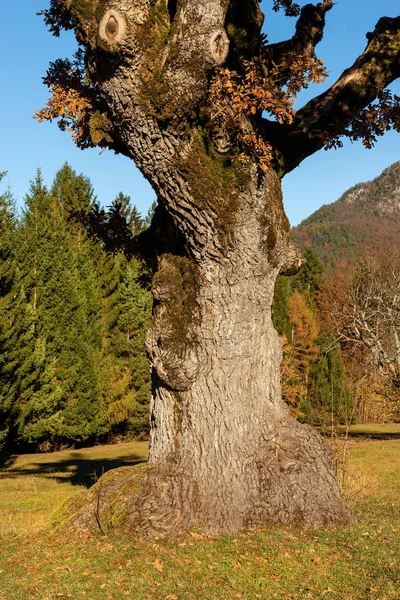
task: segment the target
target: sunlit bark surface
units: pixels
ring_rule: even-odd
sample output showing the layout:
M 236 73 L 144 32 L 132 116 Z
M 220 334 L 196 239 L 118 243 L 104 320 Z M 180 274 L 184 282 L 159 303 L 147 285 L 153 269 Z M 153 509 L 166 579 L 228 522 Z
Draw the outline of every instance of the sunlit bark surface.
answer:
M 289 226 L 282 207 L 280 178 L 327 142 L 344 133 L 354 119 L 399 73 L 400 19 L 382 19 L 370 37 L 366 51 L 332 88 L 294 115 L 289 107 L 283 115 L 277 103 L 277 120 L 263 119 L 263 106 L 255 98 L 242 113 L 228 95 L 229 85 L 251 73 L 257 86 L 270 81 L 275 94 L 298 77 L 301 86 L 322 73 L 313 50 L 322 37 L 326 14 L 334 4 L 329 0 L 302 9 L 293 39 L 269 47 L 261 35 L 263 19 L 257 0 L 109 0 L 54 0 L 44 16 L 56 35 L 60 27 L 73 28 L 84 51 L 86 74 L 78 81 L 68 65 L 53 65 L 46 82 L 53 87 L 54 102 L 40 118 L 51 118 L 63 96 L 82 99 L 76 106 L 72 129 L 79 145 L 105 145 L 132 158 L 158 194 L 159 205 L 150 230 L 142 237 L 142 247 L 156 271 L 153 283 L 154 315 L 147 345 L 153 375 L 150 466 L 132 473 L 109 475 L 74 511 L 70 524 L 85 530 L 118 525 L 145 537 L 180 534 L 195 526 L 212 533 L 283 523 L 305 527 L 334 526 L 352 522 L 352 516 L 341 499 L 334 475 L 332 457 L 326 444 L 312 429 L 293 420 L 281 398 L 279 375 L 282 345 L 271 323 L 271 306 L 277 273 L 293 273 L 301 266 L 300 252 L 288 241 Z M 281 2 L 289 12 L 296 7 L 289 1 Z M 277 76 L 276 65 L 281 65 L 281 81 Z M 240 86 L 231 92 L 240 99 Z

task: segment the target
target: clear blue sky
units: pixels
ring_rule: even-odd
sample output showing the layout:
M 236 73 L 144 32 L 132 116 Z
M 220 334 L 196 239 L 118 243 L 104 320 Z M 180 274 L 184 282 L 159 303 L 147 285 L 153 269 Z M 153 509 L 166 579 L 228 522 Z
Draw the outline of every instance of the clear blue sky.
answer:
M 41 168 L 46 183 L 50 185 L 56 171 L 67 161 L 72 167 L 90 178 L 101 203 L 108 206 L 120 190 L 129 195 L 140 210 L 145 213 L 156 195 L 130 160 L 107 151 L 101 154 L 96 150 L 78 150 L 68 134 L 60 132 L 55 123 L 38 124 L 32 117 L 35 110 L 44 106 L 48 96 L 47 88 L 41 83 L 49 61 L 71 55 L 76 47 L 73 36 L 68 33 L 57 39 L 48 34 L 41 18 L 35 15 L 39 10 L 48 7 L 48 0 L 18 0 L 18 2 L 3 2 L 2 11 L 3 28 L 0 38 L 0 78 L 2 85 L 0 100 L 0 171 L 7 171 L 8 175 L 1 186 L 9 184 L 20 206 L 37 167 Z M 342 150 L 321 151 L 308 159 L 284 179 L 284 201 L 290 221 L 294 226 L 323 204 L 334 202 L 350 185 L 376 177 L 385 167 L 400 159 L 400 134 L 390 133 L 380 140 L 373 151 L 364 150 L 361 144 L 346 143 Z M 372 30 L 380 16 L 398 16 L 400 12 L 400 0 L 339 0 L 328 15 L 326 33 L 317 53 L 325 62 L 330 75 L 326 83 L 304 92 L 304 101 L 321 92 L 361 53 L 366 44 L 365 33 Z M 261 5 L 266 15 L 265 29 L 271 42 L 290 37 L 295 21 L 272 13 L 270 0 L 264 0 Z M 398 81 L 393 88 L 400 93 Z

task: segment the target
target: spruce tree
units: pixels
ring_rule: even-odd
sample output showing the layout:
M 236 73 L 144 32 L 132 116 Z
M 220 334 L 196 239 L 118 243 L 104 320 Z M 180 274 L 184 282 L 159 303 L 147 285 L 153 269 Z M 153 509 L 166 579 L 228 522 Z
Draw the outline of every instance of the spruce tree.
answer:
M 130 198 L 122 193 L 119 193 L 110 206 L 107 213 L 107 225 L 105 241 L 105 250 L 114 254 L 123 253 L 127 256 L 131 256 L 133 251 L 133 239 L 137 226 L 140 230 L 140 220 L 136 207 L 132 208 L 130 204 Z M 133 217 L 136 221 L 131 221 Z
M 49 214 L 50 197 L 38 169 L 35 181 L 31 183 L 30 193 L 26 198 L 26 206 L 22 221 L 19 225 L 15 235 L 15 259 L 18 265 L 13 284 L 12 300 L 7 306 L 6 312 L 9 326 L 5 340 L 5 345 L 3 379 L 4 389 L 15 410 L 15 426 L 16 438 L 23 441 L 33 441 L 31 434 L 25 429 L 28 424 L 37 424 L 35 436 L 40 428 L 39 438 L 44 438 L 46 434 L 41 426 L 43 418 L 53 413 L 56 409 L 51 405 L 54 392 L 55 396 L 57 384 L 54 377 L 49 379 L 47 341 L 41 329 L 39 313 L 44 290 L 46 255 L 46 236 L 55 229 Z M 47 393 L 45 399 L 41 397 L 42 384 L 46 378 L 48 392 L 52 386 L 51 393 Z
M 5 355 L 6 347 L 6 339 L 8 334 L 9 324 L 7 317 L 7 307 L 11 300 L 11 293 L 13 282 L 15 266 L 13 251 L 13 239 L 15 232 L 15 228 L 16 220 L 14 202 L 10 189 L 0 196 L 0 383 L 2 383 L 4 371 L 6 367 Z M 0 450 L 5 444 L 11 428 L 13 420 L 13 398 L 7 392 L 2 384 L 0 390 Z M 4 175 L 0 174 L 0 182 Z
M 51 193 L 56 199 L 62 210 L 70 221 L 82 224 L 86 227 L 88 223 L 90 214 L 96 201 L 96 199 L 92 185 L 89 179 L 82 174 L 78 175 L 74 169 L 66 162 L 60 170 L 56 174 L 51 189 Z
M 154 200 L 148 211 L 144 219 L 143 220 L 143 230 L 149 228 L 151 224 L 153 217 L 157 207 L 157 202 L 155 201 Z
M 141 263 L 134 257 L 128 264 L 123 277 L 120 303 L 121 309 L 118 324 L 123 336 L 122 352 L 129 370 L 131 371 L 136 400 L 138 407 L 132 422 L 133 431 L 137 433 L 148 428 L 148 410 L 150 398 L 150 374 L 145 347 L 145 340 L 151 321 L 151 315 L 152 297 L 150 291 L 142 287 L 140 283 L 142 272 Z
M 8 344 L 7 367 L 15 404 L 18 408 L 17 433 L 21 441 L 47 447 L 65 442 L 86 442 L 108 431 L 101 409 L 102 399 L 100 382 L 102 338 L 100 320 L 101 296 L 97 283 L 89 243 L 81 226 L 70 222 L 58 198 L 47 192 L 39 171 L 26 200 L 26 206 L 17 234 L 18 244 L 17 257 L 20 273 L 13 305 L 10 309 L 15 331 L 10 331 Z
M 289 306 L 289 299 L 293 292 L 292 287 L 292 282 L 290 277 L 280 276 L 276 279 L 274 298 L 272 306 L 272 314 L 273 324 L 280 336 L 285 336 L 289 343 L 291 342 L 292 334 L 292 326 L 290 321 Z
M 129 197 L 119 194 L 106 214 L 97 203 L 89 180 L 65 165 L 56 175 L 50 192 L 46 189 L 39 169 L 27 196 L 21 218 L 16 222 L 10 194 L 0 197 L 0 349 L 0 445 L 4 445 L 7 438 L 20 447 L 27 444 L 46 451 L 64 443 L 88 444 L 98 439 L 107 439 L 108 434 L 140 433 L 148 431 L 148 412 L 150 392 L 150 375 L 147 363 L 144 342 L 151 315 L 151 295 L 142 285 L 144 265 L 138 258 L 130 258 L 130 249 L 133 233 L 143 229 L 143 221 L 135 207 L 131 207 Z M 102 237 L 90 233 L 90 219 L 103 227 Z
M 354 419 L 354 399 L 346 376 L 342 354 L 338 345 L 330 334 L 326 333 L 321 335 L 318 341 L 321 350 L 317 360 L 312 366 L 310 380 L 310 394 L 313 417 L 313 421 L 321 425 L 351 424 Z
M 122 254 L 107 256 L 103 262 L 103 321 L 105 328 L 104 356 L 107 367 L 106 372 L 105 401 L 107 408 L 107 418 L 114 432 L 140 434 L 148 431 L 148 417 L 150 393 L 150 376 L 145 349 L 145 339 L 151 318 L 151 293 L 140 285 L 142 270 L 141 262 L 135 258 L 129 260 Z

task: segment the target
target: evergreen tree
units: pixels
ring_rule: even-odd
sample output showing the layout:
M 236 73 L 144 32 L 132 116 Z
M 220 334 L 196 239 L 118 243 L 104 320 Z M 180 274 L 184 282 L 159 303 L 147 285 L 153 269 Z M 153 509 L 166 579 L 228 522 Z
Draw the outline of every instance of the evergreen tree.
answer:
M 5 313 L 9 325 L 4 341 L 4 367 L 2 375 L 3 392 L 15 411 L 15 426 L 17 438 L 27 439 L 24 432 L 25 424 L 31 419 L 40 419 L 40 410 L 37 406 L 37 393 L 40 392 L 41 383 L 46 366 L 46 341 L 40 331 L 38 307 L 39 303 L 38 295 L 42 293 L 43 271 L 40 267 L 43 263 L 45 254 L 44 229 L 50 232 L 52 225 L 51 221 L 42 218 L 43 207 L 51 201 L 38 170 L 36 179 L 31 185 L 30 194 L 26 199 L 26 208 L 23 225 L 19 226 L 15 236 L 15 257 L 18 267 L 12 288 L 12 301 L 8 303 Z
M 13 254 L 13 238 L 15 231 L 15 213 L 14 202 L 10 190 L 0 196 L 0 382 L 2 381 L 4 369 L 6 368 L 5 355 L 5 343 L 8 333 L 7 306 L 11 299 L 11 293 L 14 275 L 15 265 Z M 0 450 L 5 444 L 12 425 L 13 407 L 13 399 L 1 385 L 0 390 Z M 0 182 L 4 175 L 0 174 Z
M 45 186 L 39 169 L 31 186 L 21 218 L 16 222 L 10 194 L 3 195 L 0 200 L 0 443 L 28 444 L 47 450 L 63 443 L 91 443 L 97 439 L 106 439 L 110 432 L 139 434 L 148 430 L 148 413 L 150 393 L 150 374 L 146 358 L 144 341 L 151 317 L 151 295 L 142 285 L 144 265 L 136 258 L 129 258 L 133 229 L 143 229 L 143 221 L 135 207 L 131 208 L 129 197 L 119 194 L 107 213 L 95 202 L 90 180 L 78 175 L 67 164 L 57 173 L 50 194 Z M 90 235 L 90 218 L 103 229 L 102 235 Z
M 339 348 L 333 343 L 331 334 L 319 322 L 318 308 L 315 301 L 320 289 L 324 269 L 317 253 L 311 246 L 304 251 L 305 263 L 299 273 L 291 277 L 277 277 L 272 313 L 274 324 L 283 341 L 282 385 L 284 398 L 292 408 L 292 413 L 301 421 L 318 424 L 336 422 L 348 422 L 353 409 L 353 398 L 347 382 L 342 356 Z
M 353 395 L 349 387 L 344 367 L 343 358 L 339 347 L 334 342 L 330 336 L 320 336 L 319 343 L 321 347 L 321 351 L 316 362 L 311 366 L 310 387 L 310 393 L 313 417 L 313 421 L 322 425 L 343 424 L 349 424 L 353 422 L 354 416 L 354 400 Z
M 52 185 L 51 193 L 55 198 L 69 220 L 78 223 L 82 224 L 87 227 L 90 214 L 92 210 L 96 200 L 93 188 L 89 179 L 82 174 L 78 175 L 74 169 L 66 162 L 61 169 L 57 172 Z
M 143 228 L 142 230 L 149 228 L 156 209 L 157 207 L 157 202 L 155 201 L 154 200 L 146 215 L 143 221 Z
M 292 326 L 290 321 L 289 306 L 289 299 L 292 293 L 292 282 L 290 277 L 282 276 L 278 276 L 275 286 L 274 300 L 272 307 L 272 314 L 273 324 L 280 336 L 285 336 L 288 342 L 291 342 L 292 334 Z
M 145 338 L 151 319 L 151 294 L 140 285 L 141 264 L 138 259 L 133 258 L 129 261 L 123 254 L 109 256 L 103 266 L 103 278 L 104 300 L 103 316 L 106 327 L 105 355 L 108 368 L 106 372 L 105 402 L 107 407 L 107 417 L 114 430 L 120 432 L 129 431 L 135 434 L 148 431 L 148 417 L 150 393 L 150 376 L 145 349 Z
M 319 291 L 321 282 L 322 275 L 324 271 L 323 265 L 317 253 L 312 246 L 308 246 L 303 253 L 303 256 L 305 263 L 297 274 L 292 277 L 292 285 L 293 289 L 298 290 L 304 293 L 307 299 L 309 306 L 311 306 L 314 295 Z
M 141 266 L 139 260 L 132 258 L 124 273 L 121 292 L 121 309 L 118 324 L 123 336 L 124 343 L 122 350 L 127 362 L 127 366 L 132 374 L 133 384 L 138 408 L 132 423 L 133 431 L 138 432 L 143 428 L 147 430 L 148 426 L 148 411 L 150 396 L 150 374 L 145 347 L 145 338 L 151 322 L 151 315 L 152 297 L 150 291 L 143 288 L 140 283 L 141 274 Z
M 147 216 L 143 219 L 140 212 L 135 205 L 132 208 L 130 218 L 130 229 L 134 237 L 137 237 L 142 231 L 148 227 L 147 222 Z
M 13 324 L 8 339 L 7 367 L 14 403 L 18 408 L 17 431 L 20 441 L 42 445 L 93 440 L 108 429 L 101 413 L 101 389 L 100 380 L 102 339 L 100 321 L 101 295 L 97 287 L 96 277 L 88 242 L 83 231 L 79 232 L 75 223 L 72 232 L 64 210 L 56 198 L 48 193 L 39 172 L 26 199 L 26 207 L 17 234 L 18 246 L 16 255 L 20 272 L 14 303 L 10 308 L 10 319 Z
M 122 193 L 119 194 L 112 203 L 107 213 L 107 219 L 105 243 L 105 250 L 114 254 L 121 252 L 128 256 L 132 255 L 133 249 L 133 236 L 135 235 L 132 230 L 132 225 L 134 229 L 138 226 L 137 222 L 140 218 L 139 225 L 141 220 L 136 208 L 132 209 L 130 202 L 130 198 Z M 134 216 L 135 222 L 132 221 Z

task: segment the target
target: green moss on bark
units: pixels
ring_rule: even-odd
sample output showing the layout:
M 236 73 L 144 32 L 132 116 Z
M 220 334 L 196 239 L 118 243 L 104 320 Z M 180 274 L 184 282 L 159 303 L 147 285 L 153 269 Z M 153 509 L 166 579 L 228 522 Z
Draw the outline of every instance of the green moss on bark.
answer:
M 93 487 L 87 490 L 72 496 L 63 503 L 52 515 L 48 524 L 48 529 L 55 533 L 83 532 L 94 535 L 111 531 L 117 529 L 122 530 L 127 519 L 132 520 L 132 513 L 135 509 L 135 504 L 142 492 L 142 487 L 149 471 L 149 465 L 145 463 L 131 467 L 122 467 L 106 472 Z
M 97 3 L 90 0 L 72 0 L 71 4 L 72 8 L 79 12 L 80 16 L 85 19 L 89 20 L 89 19 L 93 18 L 96 4 Z
M 165 253 L 160 259 L 160 268 L 153 278 L 154 314 L 152 330 L 152 342 L 150 351 L 153 357 L 153 364 L 159 377 L 171 390 L 184 391 L 190 387 L 196 375 L 198 367 L 198 360 L 193 360 L 198 341 L 198 333 L 201 317 L 197 300 L 199 285 L 199 275 L 197 266 L 188 258 Z
M 88 500 L 88 491 L 84 491 L 73 495 L 60 505 L 51 516 L 47 524 L 47 528 L 51 531 L 56 533 L 63 530 L 69 526 L 79 514 L 82 509 L 87 506 Z
M 263 245 L 269 260 L 273 266 L 278 266 L 278 263 L 282 258 L 281 254 L 283 245 L 287 245 L 290 228 L 290 224 L 284 210 L 281 185 L 278 175 L 271 170 L 266 176 L 265 206 L 260 218 L 260 224 L 266 234 L 263 237 Z
M 125 483 L 119 487 L 105 507 L 101 514 L 101 525 L 104 531 L 121 530 L 128 516 L 132 518 L 131 512 L 135 504 L 135 499 L 140 497 L 143 492 L 143 485 L 149 470 L 149 464 L 138 465 L 138 466 L 124 468 L 130 470 L 121 473 Z M 115 478 L 116 475 L 114 471 L 110 471 L 110 477 Z
M 170 102 L 170 89 L 164 78 L 164 64 L 162 58 L 164 54 L 166 47 L 170 30 L 170 19 L 165 0 L 157 0 L 151 5 L 149 16 L 146 22 L 137 29 L 136 36 L 136 40 L 141 50 L 145 53 L 146 59 L 142 64 L 140 75 L 142 86 L 139 101 L 144 112 L 156 117 L 161 120 L 165 120 L 173 115 L 173 108 Z
M 161 261 L 162 267 L 155 275 L 153 279 L 153 293 L 155 300 L 162 303 L 164 311 L 163 319 L 168 327 L 165 335 L 168 339 L 168 345 L 175 354 L 179 354 L 186 345 L 197 343 L 191 325 L 199 323 L 198 305 L 196 300 L 199 286 L 199 278 L 198 269 L 194 262 L 185 257 L 168 254 L 163 256 Z
M 103 114 L 97 111 L 90 117 L 89 124 L 90 136 L 92 141 L 94 145 L 104 145 L 113 141 L 110 133 L 112 130 L 112 124 L 105 114 Z
M 240 207 L 240 192 L 244 190 L 251 180 L 250 167 L 241 163 L 227 155 L 218 153 L 208 136 L 207 131 L 199 129 L 194 135 L 191 142 L 190 151 L 183 157 L 179 157 L 177 161 L 178 168 L 190 187 L 191 194 L 195 200 L 197 207 L 201 210 L 208 211 L 214 215 L 216 232 L 223 247 L 229 248 L 233 240 L 234 228 L 237 218 L 237 214 Z

